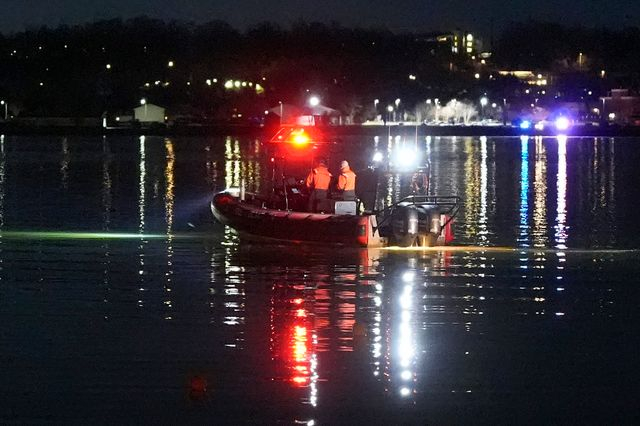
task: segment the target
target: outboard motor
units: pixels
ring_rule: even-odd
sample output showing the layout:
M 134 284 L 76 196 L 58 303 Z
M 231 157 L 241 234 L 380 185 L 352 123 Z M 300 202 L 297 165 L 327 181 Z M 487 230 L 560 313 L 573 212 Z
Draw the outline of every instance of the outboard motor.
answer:
M 432 208 L 426 208 L 424 207 L 419 209 L 419 223 L 417 245 L 424 247 L 431 247 L 436 245 L 438 241 L 438 237 L 440 233 L 440 214 Z
M 391 218 L 391 231 L 392 229 L 393 242 L 399 246 L 406 247 L 413 245 L 419 233 L 419 213 L 416 206 L 411 205 L 407 206 L 401 207 L 394 211 Z

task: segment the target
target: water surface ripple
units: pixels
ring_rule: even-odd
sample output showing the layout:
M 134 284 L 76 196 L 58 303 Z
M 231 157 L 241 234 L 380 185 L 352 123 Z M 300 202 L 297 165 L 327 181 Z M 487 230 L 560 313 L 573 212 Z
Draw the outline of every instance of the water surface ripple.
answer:
M 365 166 L 374 151 L 393 151 L 394 145 L 413 144 L 433 169 L 431 191 L 459 194 L 465 202 L 456 222 L 454 250 L 368 250 L 249 245 L 240 241 L 233 231 L 212 222 L 207 204 L 213 191 L 243 182 L 258 191 L 268 175 L 260 141 L 237 138 L 106 138 L 1 136 L 0 147 L 0 423 L 107 423 L 308 424 L 592 423 L 625 424 L 639 420 L 637 401 L 640 378 L 635 362 L 638 345 L 639 228 L 634 209 L 640 186 L 635 168 L 640 158 L 640 140 L 597 138 L 441 138 L 347 141 L 344 155 L 357 169 Z M 393 201 L 408 184 L 402 176 L 388 175 L 381 197 Z

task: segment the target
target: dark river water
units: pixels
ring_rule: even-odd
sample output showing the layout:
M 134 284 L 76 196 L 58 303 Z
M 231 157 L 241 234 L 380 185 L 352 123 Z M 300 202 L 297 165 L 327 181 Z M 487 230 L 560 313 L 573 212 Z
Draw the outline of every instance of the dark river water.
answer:
M 207 206 L 213 191 L 245 183 L 249 190 L 261 190 L 269 176 L 260 141 L 246 138 L 79 137 L 1 136 L 0 141 L 0 424 L 475 424 L 637 424 L 640 420 L 639 316 L 640 278 L 640 139 L 579 138 L 422 138 L 417 142 L 420 163 L 431 163 L 431 192 L 462 196 L 463 206 L 454 225 L 455 237 L 452 250 L 368 250 L 248 245 L 213 220 Z M 390 153 L 397 146 L 415 146 L 416 142 L 399 139 L 391 144 L 346 138 L 344 154 L 358 170 L 366 166 L 375 151 Z M 387 175 L 380 198 L 390 203 L 400 196 L 407 183 L 402 175 Z

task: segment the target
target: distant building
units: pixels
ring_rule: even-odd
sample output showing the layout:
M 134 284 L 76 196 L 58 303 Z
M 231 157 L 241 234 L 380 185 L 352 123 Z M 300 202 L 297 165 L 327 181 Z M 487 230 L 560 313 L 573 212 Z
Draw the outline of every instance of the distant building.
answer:
M 549 84 L 549 77 L 539 73 L 537 74 L 532 71 L 528 70 L 499 70 L 498 74 L 504 77 L 511 76 L 527 84 L 532 85 L 541 86 L 545 86 Z
M 139 122 L 148 124 L 153 123 L 165 123 L 165 108 L 153 104 L 147 103 L 134 109 L 134 119 Z
M 482 42 L 479 38 L 475 37 L 472 33 L 457 30 L 449 32 L 435 32 L 422 34 L 416 39 L 425 44 L 432 54 L 444 55 L 464 55 L 469 57 L 480 56 L 483 47 Z
M 609 96 L 601 97 L 600 99 L 602 103 L 602 111 L 601 118 L 617 124 L 630 125 L 640 125 L 640 96 L 635 96 L 630 94 L 628 89 L 612 89 Z
M 449 33 L 439 34 L 436 38 L 439 44 L 446 46 L 453 54 L 457 54 L 469 56 L 473 56 L 482 51 L 482 44 L 481 40 L 473 35 L 472 33 L 460 31 L 453 31 Z

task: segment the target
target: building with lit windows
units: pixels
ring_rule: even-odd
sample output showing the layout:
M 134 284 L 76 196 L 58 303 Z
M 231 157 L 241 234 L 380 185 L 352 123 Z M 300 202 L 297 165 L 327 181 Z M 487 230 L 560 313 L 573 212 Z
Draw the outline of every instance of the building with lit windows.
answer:
M 448 33 L 437 34 L 436 39 L 439 45 L 444 46 L 452 53 L 462 55 L 473 56 L 482 51 L 482 44 L 481 40 L 469 32 L 456 30 Z

